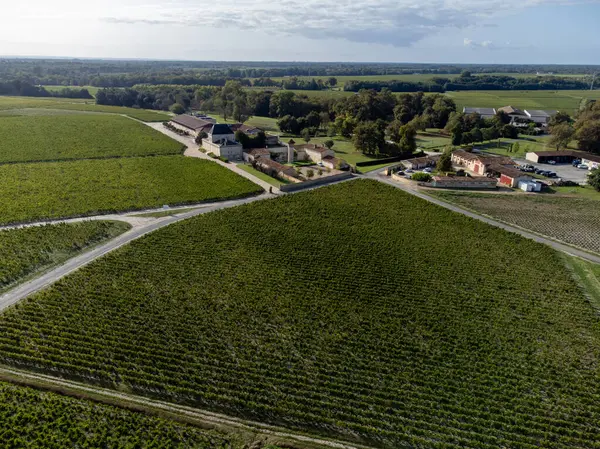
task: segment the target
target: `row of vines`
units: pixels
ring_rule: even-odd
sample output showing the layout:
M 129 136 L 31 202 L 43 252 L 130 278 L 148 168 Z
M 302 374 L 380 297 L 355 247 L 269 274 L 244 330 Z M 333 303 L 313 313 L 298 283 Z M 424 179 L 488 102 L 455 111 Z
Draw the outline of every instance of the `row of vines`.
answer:
M 243 417 L 386 448 L 600 448 L 600 324 L 597 316 L 552 249 L 440 208 L 374 181 L 356 181 L 197 217 L 155 232 L 67 277 L 48 290 L 26 300 L 0 317 L 0 359 L 1 363 Z
M 0 231 L 0 290 L 3 290 L 27 276 L 63 261 L 86 248 L 111 238 L 129 229 L 130 225 L 120 222 L 90 221 L 86 222 L 51 225 Z
M 232 448 L 231 442 L 222 435 L 166 420 L 114 407 L 66 397 L 55 393 L 43 392 L 33 389 L 0 382 L 0 439 L 3 448 L 12 449 L 21 448 L 40 449 L 89 448 L 171 448 L 221 449 Z

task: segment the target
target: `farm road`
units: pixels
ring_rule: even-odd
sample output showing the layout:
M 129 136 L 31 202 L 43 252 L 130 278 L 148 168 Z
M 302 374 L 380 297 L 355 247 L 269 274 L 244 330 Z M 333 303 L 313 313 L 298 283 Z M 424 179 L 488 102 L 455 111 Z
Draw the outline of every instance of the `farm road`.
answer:
M 237 206 L 274 197 L 275 195 L 263 194 L 259 196 L 210 204 L 191 211 L 168 217 L 143 219 L 121 215 L 111 216 L 106 215 L 88 218 L 75 219 L 74 221 L 82 221 L 92 219 L 104 220 L 111 219 L 123 221 L 134 220 L 132 229 L 110 241 L 70 259 L 62 265 L 36 278 L 17 286 L 0 297 L 0 312 L 21 300 L 43 289 L 69 274 L 103 256 L 147 234 L 185 219 L 210 212 Z M 24 226 L 40 226 L 39 223 Z M 65 220 L 66 223 L 74 220 Z
M 477 214 L 430 196 L 407 184 L 395 181 L 383 175 L 381 170 L 361 176 L 363 177 L 373 179 L 395 187 L 408 193 L 450 210 L 467 216 L 513 233 L 519 234 L 524 237 L 547 245 L 558 251 L 584 259 L 594 263 L 600 264 L 600 257 L 584 251 L 533 233 L 521 228 L 516 227 L 493 219 L 482 215 Z

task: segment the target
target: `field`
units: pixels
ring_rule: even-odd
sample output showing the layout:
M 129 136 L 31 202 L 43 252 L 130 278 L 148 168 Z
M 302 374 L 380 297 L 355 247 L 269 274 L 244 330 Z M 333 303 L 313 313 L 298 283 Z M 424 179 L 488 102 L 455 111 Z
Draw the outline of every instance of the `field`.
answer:
M 263 190 L 251 182 L 212 162 L 179 156 L 158 156 L 152 157 L 37 163 L 13 164 L 0 166 L 0 220 L 0 224 L 121 211 L 241 197 L 258 193 Z
M 558 110 L 573 114 L 578 110 L 581 100 L 585 98 L 594 99 L 600 99 L 600 90 L 590 91 L 568 91 L 471 91 L 449 92 L 445 94 L 453 99 L 457 105 L 457 109 L 462 111 L 463 107 L 482 107 L 497 108 L 509 105 L 522 109 Z
M 550 248 L 449 211 L 375 181 L 359 180 L 196 217 L 159 230 L 97 261 L 5 312 L 0 318 L 0 362 L 270 423 L 385 448 L 599 448 L 600 406 L 600 330 L 596 313 L 564 266 L 562 258 Z
M 278 179 L 272 177 L 254 168 L 250 165 L 242 164 L 238 164 L 238 167 L 243 170 L 272 185 L 278 189 L 282 184 L 286 184 L 290 182 L 284 182 Z
M 57 92 L 62 90 L 66 88 L 73 89 L 87 89 L 89 93 L 94 97 L 100 88 L 92 86 L 74 86 L 52 85 L 45 85 L 43 86 L 47 91 L 52 92 Z
M 60 224 L 0 231 L 0 253 L 2 257 L 0 261 L 0 291 L 1 291 L 32 274 L 64 261 L 81 251 L 87 248 L 114 237 L 128 230 L 130 226 L 124 222 L 91 221 L 79 223 Z
M 0 111 L 26 110 L 29 109 L 64 110 L 86 112 L 108 113 L 126 115 L 139 120 L 149 122 L 164 121 L 169 119 L 169 114 L 158 111 L 122 107 L 112 106 L 107 106 L 97 105 L 91 100 L 52 98 L 14 97 L 0 96 Z
M 105 114 L 106 115 L 63 115 L 28 117 L 0 117 L 0 163 L 9 162 L 42 161 L 91 158 L 179 154 L 183 152 L 183 145 L 155 130 L 145 125 L 125 117 Z
M 495 218 L 550 237 L 587 250 L 600 253 L 600 208 L 597 201 L 583 197 L 558 197 L 550 195 L 490 195 L 474 193 L 435 191 L 430 193 L 442 199 Z
M 585 287 L 585 290 L 596 309 L 600 311 L 600 265 L 589 262 L 580 258 L 564 255 L 567 266 L 573 271 L 578 282 Z
M 55 449 L 66 448 L 170 448 L 231 449 L 231 441 L 223 435 L 167 420 L 110 406 L 67 397 L 56 393 L 44 392 L 34 389 L 0 382 L 0 440 L 5 448 Z

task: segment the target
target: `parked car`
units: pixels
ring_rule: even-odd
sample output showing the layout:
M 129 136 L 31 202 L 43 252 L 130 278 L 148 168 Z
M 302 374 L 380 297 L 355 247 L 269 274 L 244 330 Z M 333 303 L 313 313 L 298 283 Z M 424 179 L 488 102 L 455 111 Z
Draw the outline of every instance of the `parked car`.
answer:
M 581 159 L 575 159 L 572 163 L 573 166 L 576 167 L 582 163 Z
M 534 170 L 535 174 L 540 174 L 540 175 L 545 171 L 541 169 L 540 169 L 536 169 Z
M 548 172 L 547 176 L 550 178 L 556 178 L 557 176 L 558 175 L 554 172 Z
M 409 169 L 405 170 L 405 173 L 413 173 L 413 170 L 412 169 Z
M 580 164 L 576 166 L 578 167 L 576 168 L 581 169 L 587 169 L 590 167 L 586 164 Z
M 424 169 L 423 172 L 427 173 L 431 173 L 433 171 L 432 168 L 428 167 Z
M 548 164 L 552 165 L 556 165 L 557 162 L 555 160 L 551 160 L 547 162 L 549 163 Z

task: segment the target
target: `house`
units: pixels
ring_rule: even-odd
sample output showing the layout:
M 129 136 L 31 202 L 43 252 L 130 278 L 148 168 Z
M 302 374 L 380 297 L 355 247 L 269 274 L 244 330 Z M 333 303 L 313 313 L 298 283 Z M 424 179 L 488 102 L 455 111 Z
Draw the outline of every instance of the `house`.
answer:
M 409 159 L 402 162 L 404 166 L 408 169 L 414 170 L 418 170 L 429 167 L 435 167 L 441 156 L 442 155 L 433 155 L 429 156 L 421 157 Z
M 526 154 L 526 160 L 537 163 L 548 163 L 552 161 L 559 163 L 571 163 L 576 160 L 581 160 L 582 163 L 593 169 L 600 167 L 600 156 L 580 151 L 572 150 L 563 150 L 559 151 L 550 151 L 530 152 Z
M 255 167 L 259 170 L 265 173 L 270 176 L 287 180 L 291 182 L 298 183 L 302 181 L 298 178 L 295 170 L 291 167 L 283 165 L 277 162 L 265 157 L 259 157 L 255 162 Z
M 349 166 L 345 160 L 339 158 L 328 156 L 327 156 L 322 159 L 322 163 L 324 167 L 334 170 L 342 170 L 347 169 L 350 167 Z
M 185 114 L 183 114 L 172 118 L 169 123 L 174 127 L 181 130 L 189 133 L 195 137 L 199 135 L 202 131 L 208 133 L 214 124 L 210 121 L 200 118 Z
M 207 137 L 202 140 L 202 146 L 207 152 L 211 152 L 220 157 L 224 157 L 230 160 L 243 160 L 243 150 L 242 145 L 235 141 L 235 134 L 228 124 L 212 124 Z
M 541 110 L 525 110 L 524 112 L 530 120 L 538 125 L 543 127 L 547 126 L 550 119 L 556 115 L 560 111 L 552 110 L 547 111 Z
M 258 159 L 259 158 L 264 158 L 271 159 L 271 154 L 269 150 L 265 148 L 261 148 L 263 149 L 253 149 L 249 151 L 250 152 L 246 151 L 243 153 L 243 158 L 246 162 L 250 162 L 250 163 Z
M 321 163 L 325 157 L 335 157 L 335 151 L 326 148 L 315 145 L 311 146 L 313 147 L 307 145 L 303 148 L 307 155 L 310 160 L 315 163 Z
M 257 134 L 262 131 L 260 128 L 254 127 L 239 123 L 235 123 L 237 124 L 233 124 L 229 125 L 233 132 L 241 131 L 248 135 L 253 136 Z
M 434 176 L 432 180 L 432 187 L 440 188 L 461 189 L 496 189 L 497 185 L 497 180 L 492 178 L 484 177 L 460 177 L 438 176 Z
M 487 174 L 490 166 L 494 165 L 505 166 L 510 166 L 514 167 L 516 165 L 514 161 L 507 157 L 483 155 L 468 152 L 464 150 L 457 150 L 452 153 L 451 159 L 453 164 L 464 167 L 469 171 L 477 175 L 482 176 Z
M 496 116 L 496 110 L 493 108 L 484 108 L 468 107 L 464 107 L 463 109 L 463 113 L 469 115 L 474 113 L 479 114 L 482 118 L 486 119 L 490 119 Z
M 533 180 L 532 176 L 525 173 L 514 167 L 492 164 L 488 169 L 488 173 L 494 176 L 499 178 L 499 183 L 506 186 L 514 188 L 518 187 L 520 182 L 529 182 Z

